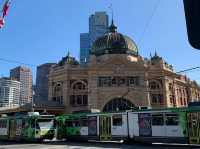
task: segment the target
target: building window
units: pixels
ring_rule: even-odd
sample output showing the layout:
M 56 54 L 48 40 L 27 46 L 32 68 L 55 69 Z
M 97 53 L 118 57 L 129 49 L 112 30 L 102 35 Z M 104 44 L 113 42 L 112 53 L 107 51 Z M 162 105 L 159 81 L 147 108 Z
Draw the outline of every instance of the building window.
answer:
M 172 83 L 169 83 L 169 91 L 172 91 L 173 89 Z
M 163 95 L 161 94 L 151 94 L 151 98 L 152 104 L 160 104 L 160 105 L 164 104 L 164 102 Z
M 62 89 L 62 85 L 63 84 L 59 83 L 54 87 L 53 94 L 53 101 L 56 101 L 60 103 L 61 104 L 63 104 L 63 99 L 62 92 L 63 94 Z
M 118 86 L 122 86 L 125 85 L 126 81 L 125 78 L 121 77 L 119 77 L 118 80 Z
M 77 104 L 80 105 L 82 104 L 82 96 L 80 95 L 75 96 L 77 97 Z
M 99 77 L 99 81 L 98 86 L 101 87 L 106 87 L 111 86 L 111 77 Z
M 74 84 L 73 87 L 74 90 L 85 90 L 86 89 L 86 85 L 81 82 L 78 82 Z
M 151 81 L 149 84 L 149 88 L 152 90 L 161 89 L 160 84 L 156 81 Z
M 132 86 L 135 85 L 135 86 L 139 85 L 139 77 L 128 77 L 128 86 Z
M 88 105 L 88 95 L 71 95 L 70 98 L 70 105 L 75 106 L 84 106 Z
M 111 76 L 108 76 L 104 77 L 99 77 L 98 80 L 98 86 L 101 87 L 114 87 L 119 86 L 117 87 L 124 86 L 131 86 L 135 85 L 133 86 L 139 85 L 139 77 L 120 77 L 116 76 L 112 77 Z
M 185 107 L 187 105 L 187 101 L 185 97 L 184 99 L 184 103 Z
M 55 101 L 56 101 L 56 97 L 53 97 L 52 100 Z
M 113 99 L 106 104 L 103 109 L 103 112 L 114 112 L 129 110 L 133 108 L 136 108 L 135 105 L 130 102 L 130 101 L 123 98 L 115 98 Z
M 88 103 L 88 96 L 87 95 L 83 95 L 83 105 L 87 105 Z
M 75 96 L 73 95 L 71 95 L 70 98 L 70 105 L 75 105 L 76 104 L 75 100 Z
M 151 99 L 152 97 L 152 103 L 157 103 L 157 99 L 156 95 L 152 94 Z
M 183 99 L 184 98 L 180 97 L 180 104 L 183 105 Z
M 117 83 L 117 82 L 116 78 L 113 78 L 112 81 L 112 85 L 116 85 Z
M 176 102 L 175 97 L 174 95 L 169 95 L 170 101 L 170 103 L 174 106 L 176 106 Z

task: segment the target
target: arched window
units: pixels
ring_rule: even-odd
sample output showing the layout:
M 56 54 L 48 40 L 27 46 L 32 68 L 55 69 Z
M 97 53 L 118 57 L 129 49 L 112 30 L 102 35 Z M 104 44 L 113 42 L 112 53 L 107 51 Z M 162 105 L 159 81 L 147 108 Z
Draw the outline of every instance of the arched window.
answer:
M 75 90 L 85 90 L 86 89 L 86 85 L 84 83 L 80 82 L 76 82 L 75 85 L 74 83 L 72 88 Z
M 149 86 L 150 89 L 153 90 L 161 89 L 161 86 L 159 82 L 157 81 L 150 81 Z
M 88 104 L 88 96 L 87 87 L 87 83 L 83 82 L 85 81 L 77 80 L 79 81 L 76 81 L 71 84 L 72 94 L 71 93 L 69 102 L 71 106 L 87 106 Z
M 151 99 L 151 103 L 155 105 L 156 104 L 161 105 L 165 104 L 164 103 L 163 95 L 161 94 L 150 94 Z
M 56 84 L 56 85 L 53 90 L 53 101 L 56 101 L 62 104 L 63 102 L 63 91 L 62 93 L 63 88 L 61 83 L 60 83 Z
M 129 110 L 136 107 L 135 106 L 135 105 L 130 102 L 130 101 L 123 98 L 115 98 L 113 99 L 106 104 L 103 109 L 103 112 L 111 112 L 122 111 Z

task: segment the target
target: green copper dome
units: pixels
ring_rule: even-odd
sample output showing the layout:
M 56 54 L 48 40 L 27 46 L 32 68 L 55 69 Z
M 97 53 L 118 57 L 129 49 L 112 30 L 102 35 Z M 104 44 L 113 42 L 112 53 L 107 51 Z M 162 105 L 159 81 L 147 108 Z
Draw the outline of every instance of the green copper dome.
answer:
M 61 61 L 59 61 L 58 65 L 63 66 L 65 64 L 76 65 L 80 64 L 79 63 L 75 58 L 70 56 L 69 52 L 68 51 L 68 55 L 64 57 L 63 57 Z
M 127 36 L 121 34 L 116 31 L 117 27 L 114 24 L 112 20 L 112 23 L 110 27 L 109 28 L 109 32 L 104 35 L 103 36 L 98 38 L 93 44 L 90 53 L 95 55 L 97 56 L 105 54 L 126 54 L 126 53 L 137 56 L 138 54 L 138 50 L 136 45 L 132 39 Z

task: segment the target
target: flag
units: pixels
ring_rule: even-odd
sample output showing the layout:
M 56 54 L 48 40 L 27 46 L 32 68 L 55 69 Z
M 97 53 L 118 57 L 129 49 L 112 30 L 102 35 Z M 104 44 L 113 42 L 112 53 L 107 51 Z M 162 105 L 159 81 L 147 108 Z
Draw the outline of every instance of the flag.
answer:
M 0 17 L 0 29 L 3 28 L 4 24 L 5 23 L 3 18 Z
M 3 18 L 7 15 L 10 4 L 10 2 L 11 1 L 7 0 L 4 5 L 3 8 L 2 13 L 3 11 Z

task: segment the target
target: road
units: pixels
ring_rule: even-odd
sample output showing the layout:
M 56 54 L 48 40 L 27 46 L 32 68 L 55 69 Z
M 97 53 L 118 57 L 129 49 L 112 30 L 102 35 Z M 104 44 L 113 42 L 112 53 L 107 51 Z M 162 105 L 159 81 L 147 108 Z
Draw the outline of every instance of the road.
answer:
M 0 149 L 106 149 L 104 148 L 109 149 L 187 149 L 191 147 L 183 146 L 179 147 L 175 146 L 161 146 L 155 145 L 157 146 L 149 145 L 130 145 L 115 143 L 78 143 L 60 142 L 51 142 L 39 144 L 40 143 L 35 143 L 23 144 L 11 142 L 0 142 Z

